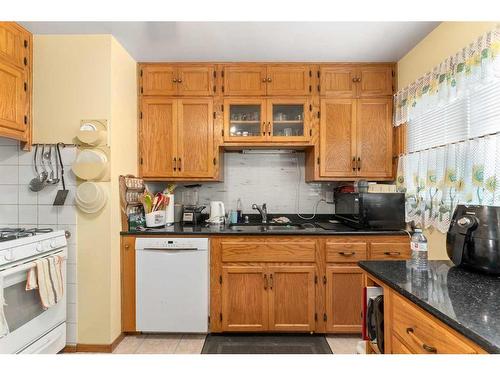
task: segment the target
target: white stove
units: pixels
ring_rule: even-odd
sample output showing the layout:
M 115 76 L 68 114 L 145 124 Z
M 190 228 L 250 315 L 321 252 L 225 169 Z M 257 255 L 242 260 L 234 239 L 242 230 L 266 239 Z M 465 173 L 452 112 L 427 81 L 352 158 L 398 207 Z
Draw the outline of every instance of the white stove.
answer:
M 43 310 L 37 290 L 26 291 L 25 286 L 28 271 L 35 266 L 34 260 L 53 255 L 57 255 L 67 258 L 67 245 L 66 232 L 61 230 L 55 231 L 48 229 L 0 228 L 0 285 L 2 285 L 0 292 L 6 302 L 3 308 L 8 328 L 8 333 L 0 334 L 0 354 L 7 353 L 56 353 L 64 348 L 66 341 L 66 289 L 60 302 L 47 310 Z M 66 280 L 66 262 L 63 262 L 63 279 Z

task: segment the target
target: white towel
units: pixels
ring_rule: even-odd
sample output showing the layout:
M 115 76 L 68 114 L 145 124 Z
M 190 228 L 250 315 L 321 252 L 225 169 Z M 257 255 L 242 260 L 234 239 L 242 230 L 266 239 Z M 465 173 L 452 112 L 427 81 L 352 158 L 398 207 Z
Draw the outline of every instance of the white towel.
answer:
M 7 321 L 5 315 L 4 311 L 4 307 L 6 304 L 4 299 L 3 284 L 3 276 L 0 276 L 0 338 L 5 336 L 9 333 L 9 329 Z
M 63 296 L 64 290 L 64 283 L 62 271 L 62 262 L 65 260 L 59 256 L 52 256 L 35 261 L 36 267 L 32 268 L 28 273 L 26 286 L 26 290 L 30 290 L 38 288 L 42 305 L 45 310 L 57 304 Z

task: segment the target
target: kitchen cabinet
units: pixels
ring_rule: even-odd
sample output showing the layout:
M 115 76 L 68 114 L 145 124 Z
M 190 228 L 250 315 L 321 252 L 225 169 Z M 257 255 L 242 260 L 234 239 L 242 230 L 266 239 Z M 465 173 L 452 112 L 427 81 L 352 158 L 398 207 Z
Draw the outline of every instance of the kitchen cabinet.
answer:
M 349 266 L 341 265 L 330 266 L 329 264 L 326 269 L 326 296 L 327 332 L 338 333 L 352 333 L 361 332 L 362 324 L 362 289 L 364 285 L 363 281 L 362 270 L 358 267 L 354 265 Z
M 240 266 L 222 266 L 222 273 L 221 285 L 222 293 L 222 310 L 220 318 L 222 325 L 223 331 L 264 331 L 268 329 L 268 315 L 267 274 L 264 266 L 254 266 L 242 265 Z
M 244 64 L 235 64 L 223 66 L 223 87 L 222 91 L 225 96 L 302 96 L 311 94 L 312 88 L 310 81 L 312 72 L 308 65 L 290 64 L 274 64 L 270 65 Z
M 319 179 L 324 178 L 338 179 L 353 178 L 388 179 L 392 178 L 392 98 L 372 98 L 368 99 L 321 99 L 319 153 L 318 160 L 319 168 Z M 308 168 L 314 168 L 309 161 Z
M 123 236 L 121 239 L 121 302 L 121 312 L 122 332 L 136 332 L 136 279 L 135 275 L 136 271 L 135 260 L 136 260 L 135 249 L 135 237 L 131 236 Z
M 0 137 L 6 137 L 19 140 L 24 143 L 25 148 L 29 148 L 31 143 L 31 93 L 32 71 L 31 67 L 32 55 L 32 35 L 14 22 L 0 22 Z
M 272 99 L 252 98 L 232 98 L 224 100 L 224 142 L 251 143 L 280 143 L 295 142 L 308 143 L 311 137 L 310 118 L 310 106 L 308 98 L 291 98 L 287 99 L 281 98 Z
M 165 96 L 210 96 L 215 92 L 214 75 L 214 66 L 210 65 L 187 65 L 143 64 L 140 67 L 140 78 L 141 84 L 140 91 L 142 95 L 149 96 L 156 96 L 160 95 Z
M 141 119 L 139 129 L 140 174 L 143 178 L 206 179 L 214 178 L 214 165 L 217 161 L 214 155 L 213 132 L 213 105 L 212 100 L 207 98 L 185 99 L 180 99 L 156 97 L 143 98 L 141 105 Z
M 393 92 L 393 81 L 394 73 L 392 65 L 376 64 L 345 65 L 339 64 L 331 65 L 320 65 L 319 71 L 320 73 L 320 95 L 330 97 L 358 98 L 371 97 L 391 96 Z
M 315 280 L 316 266 L 297 266 L 269 265 L 268 270 L 269 314 L 269 330 L 274 331 L 295 331 L 312 332 L 315 328 Z
M 227 65 L 223 67 L 223 79 L 222 94 L 229 96 L 261 96 L 266 95 L 267 74 L 266 76 L 267 69 L 265 65 L 251 65 L 237 64 L 235 65 Z

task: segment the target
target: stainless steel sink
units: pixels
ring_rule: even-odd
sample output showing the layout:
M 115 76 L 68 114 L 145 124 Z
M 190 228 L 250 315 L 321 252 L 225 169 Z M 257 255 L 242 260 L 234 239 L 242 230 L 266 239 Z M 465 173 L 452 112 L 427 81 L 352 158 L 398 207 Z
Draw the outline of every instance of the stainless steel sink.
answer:
M 246 231 L 251 232 L 255 232 L 278 231 L 291 231 L 302 230 L 306 229 L 302 225 L 298 224 L 282 225 L 269 224 L 253 225 L 241 225 L 238 224 L 229 226 L 230 230 L 242 232 Z

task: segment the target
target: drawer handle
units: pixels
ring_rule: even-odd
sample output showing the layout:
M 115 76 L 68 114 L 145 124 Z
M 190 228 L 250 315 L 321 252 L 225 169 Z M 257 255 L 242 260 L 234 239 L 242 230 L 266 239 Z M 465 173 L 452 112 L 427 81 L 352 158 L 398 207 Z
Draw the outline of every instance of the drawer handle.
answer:
M 339 252 L 340 255 L 345 256 L 351 256 L 357 254 L 354 252 Z
M 422 341 L 415 335 L 414 330 L 413 328 L 407 328 L 406 331 L 409 336 L 427 352 L 430 353 L 437 353 L 437 349 L 435 347 L 427 345 L 427 344 Z
M 268 275 L 264 274 L 264 289 L 267 290 L 268 286 L 268 281 L 267 276 Z
M 387 256 L 396 255 L 400 255 L 401 253 L 402 252 L 394 251 L 388 251 L 383 253 L 385 254 L 383 255 L 389 255 Z

